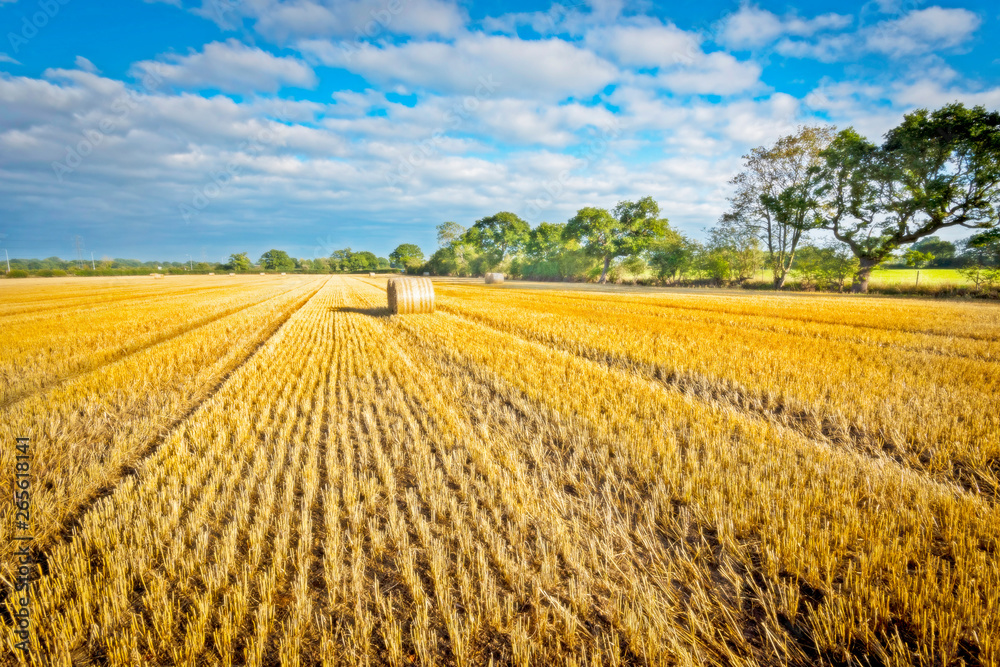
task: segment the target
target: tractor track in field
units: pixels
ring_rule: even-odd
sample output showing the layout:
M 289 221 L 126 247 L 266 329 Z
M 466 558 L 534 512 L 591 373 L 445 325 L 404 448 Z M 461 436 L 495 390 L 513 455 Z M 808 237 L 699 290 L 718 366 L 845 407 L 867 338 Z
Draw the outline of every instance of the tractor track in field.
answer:
M 266 327 L 262 339 L 251 346 L 181 414 L 170 420 L 168 424 L 136 454 L 133 462 L 119 469 L 112 482 L 100 488 L 76 506 L 61 523 L 61 527 L 52 530 L 47 537 L 32 546 L 34 562 L 39 566 L 42 573 L 47 573 L 48 554 L 55 546 L 70 540 L 88 512 L 103 499 L 113 494 L 125 479 L 139 475 L 144 463 L 159 450 L 172 432 L 215 396 L 230 378 L 263 348 L 290 319 L 315 297 L 328 281 L 323 283 L 295 302 L 279 317 Z M 0 611 L 5 610 L 10 590 L 8 584 L 0 587 Z
M 83 364 L 81 368 L 64 375 L 44 381 L 37 386 L 17 392 L 0 402 L 0 413 L 30 397 L 118 362 L 131 356 L 199 329 L 225 318 L 286 295 L 302 285 L 298 285 L 280 293 L 246 305 L 235 306 L 184 325 L 180 328 L 135 345 L 126 347 L 96 362 Z
M 143 292 L 109 294 L 104 298 L 86 306 L 88 310 L 92 308 L 106 306 L 121 302 L 138 301 L 158 296 L 164 299 L 188 296 L 192 294 L 209 294 L 233 287 L 233 284 L 221 284 L 205 288 L 176 288 L 172 291 L 166 292 L 147 291 Z M 5 311 L 1 313 L 3 317 L 16 317 L 61 310 L 68 310 L 75 307 L 74 303 L 87 298 L 102 297 L 101 291 L 51 299 L 47 299 L 39 304 L 31 303 L 14 303 L 7 306 L 12 311 Z M 62 303 L 51 303 L 57 301 Z
M 232 375 L 247 363 L 281 328 L 292 316 L 306 305 L 326 283 L 323 284 L 295 303 L 279 318 L 265 328 L 264 337 L 252 346 L 224 373 L 220 376 L 200 398 L 191 405 L 180 415 L 169 422 L 155 439 L 151 442 L 137 455 L 134 463 L 121 470 L 113 485 L 100 489 L 94 496 L 83 502 L 77 510 L 70 515 L 59 532 L 59 539 L 64 540 L 71 536 L 73 530 L 91 507 L 103 498 L 112 494 L 125 477 L 138 475 L 143 463 L 159 449 L 172 431 L 189 418 L 204 404 L 213 398 Z
M 852 323 L 815 319 L 799 316 L 784 316 L 773 314 L 762 316 L 785 321 L 819 325 L 840 326 L 856 329 L 890 332 L 898 332 L 913 335 L 924 335 L 949 339 L 958 338 L 981 342 L 998 342 L 998 336 L 948 332 L 920 329 L 897 329 L 890 326 L 878 324 Z M 740 310 L 720 308 L 716 309 L 701 306 L 670 303 L 672 304 L 652 304 L 658 307 L 677 310 L 722 314 L 745 317 L 755 315 Z M 636 299 L 624 298 L 611 301 L 613 305 L 628 303 L 638 305 L 649 305 L 645 298 L 659 296 L 666 293 L 651 292 Z M 575 300 L 584 302 L 594 297 L 583 291 L 579 295 L 562 290 L 559 295 L 559 299 Z M 700 294 L 696 296 L 706 296 L 723 299 L 722 295 Z M 602 296 L 615 296 L 613 292 L 597 292 Z M 555 300 L 554 296 L 543 293 L 543 298 L 547 297 Z M 451 283 L 443 287 L 454 287 Z M 661 318 L 669 315 L 656 315 Z M 523 289 L 532 289 L 530 286 Z
M 934 472 L 907 459 L 900 448 L 888 440 L 884 434 L 864 430 L 853 424 L 838 423 L 835 418 L 779 397 L 775 399 L 761 396 L 725 379 L 712 379 L 696 373 L 671 370 L 654 364 L 639 363 L 584 346 L 563 345 L 542 336 L 536 336 L 524 331 L 512 332 L 501 329 L 480 318 L 456 312 L 444 305 L 441 310 L 456 318 L 476 323 L 500 334 L 511 335 L 528 342 L 536 343 L 621 372 L 631 373 L 668 389 L 694 398 L 720 408 L 733 410 L 749 418 L 760 419 L 780 428 L 786 429 L 815 442 L 852 451 L 873 459 L 888 460 L 920 474 L 937 483 L 952 483 L 992 505 L 1000 504 L 1000 461 L 994 461 L 985 470 L 978 470 L 961 461 L 953 461 L 950 472 Z
M 634 374 L 669 390 L 686 395 L 719 408 L 732 410 L 749 418 L 762 420 L 820 444 L 852 451 L 874 460 L 887 460 L 927 477 L 929 481 L 954 485 L 993 506 L 1000 504 L 1000 461 L 994 461 L 984 470 L 979 470 L 961 461 L 952 461 L 951 471 L 934 472 L 905 457 L 901 449 L 887 440 L 884 434 L 866 431 L 853 424 L 839 423 L 832 417 L 779 398 L 775 400 L 755 394 L 733 382 L 712 379 L 695 373 L 674 371 L 652 364 L 638 363 L 580 345 L 567 345 L 521 330 L 516 332 L 500 329 L 487 319 L 463 313 L 450 306 L 438 304 L 438 309 L 456 318 L 478 324 L 499 334 L 509 335 L 598 364 L 606 368 Z M 362 280 L 366 284 L 379 289 L 385 289 Z
M 962 359 L 985 363 L 1000 364 L 1000 356 L 991 356 L 987 353 L 973 353 L 956 350 L 946 350 L 911 344 L 898 344 L 860 338 L 849 334 L 837 335 L 788 330 L 776 325 L 761 323 L 742 323 L 738 324 L 700 320 L 695 317 L 672 318 L 673 320 L 696 324 L 712 324 L 719 327 L 732 327 L 764 333 L 815 341 L 828 341 L 832 343 L 845 343 L 874 349 L 895 350 L 902 352 L 951 359 Z M 945 339 L 958 339 L 974 343 L 992 344 L 997 343 L 997 339 L 963 335 L 954 335 L 923 331 L 899 330 L 899 333 L 909 336 L 927 336 Z M 863 325 L 839 323 L 835 325 L 861 331 L 867 330 L 884 332 L 893 331 L 887 328 Z M 775 316 L 766 316 L 772 319 L 809 324 L 834 326 L 833 324 L 799 318 L 783 318 Z M 438 308 L 447 312 L 466 317 L 476 317 L 463 314 L 457 307 L 441 303 Z M 649 312 L 648 316 L 660 319 L 671 319 L 669 314 Z M 698 312 L 715 313 L 723 312 L 708 309 L 690 308 L 679 308 Z M 677 308 L 671 305 L 665 308 Z

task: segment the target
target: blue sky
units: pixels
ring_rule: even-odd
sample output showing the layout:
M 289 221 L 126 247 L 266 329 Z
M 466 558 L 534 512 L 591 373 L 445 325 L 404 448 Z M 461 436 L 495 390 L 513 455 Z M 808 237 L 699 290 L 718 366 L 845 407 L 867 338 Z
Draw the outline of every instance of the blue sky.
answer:
M 86 255 L 215 261 L 242 250 L 254 257 L 274 246 L 309 259 L 348 246 L 387 255 L 401 241 L 434 250 L 434 225 L 449 219 L 465 225 L 500 210 L 512 210 L 531 222 L 563 222 L 581 207 L 652 195 L 675 227 L 697 237 L 726 209 L 729 178 L 739 169 L 741 155 L 805 124 L 830 123 L 878 138 L 909 110 L 957 101 L 1000 109 L 1000 10 L 994 2 L 743 3 L 735 2 L 660 3 L 599 0 L 556 3 L 429 0 L 102 0 L 0 0 L 0 244 L 14 257 L 75 256 L 74 237 L 80 237 Z

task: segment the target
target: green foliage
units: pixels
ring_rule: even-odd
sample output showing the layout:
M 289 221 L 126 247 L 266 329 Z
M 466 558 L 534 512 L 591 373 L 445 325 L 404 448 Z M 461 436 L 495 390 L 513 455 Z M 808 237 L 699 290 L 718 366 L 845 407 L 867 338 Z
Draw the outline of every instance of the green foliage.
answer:
M 951 242 L 943 240 L 936 236 L 928 236 L 913 244 L 911 249 L 931 254 L 933 258 L 930 263 L 931 266 L 936 266 L 941 267 L 953 265 L 956 256 L 957 248 L 955 244 Z
M 692 269 L 697 255 L 702 251 L 700 244 L 687 238 L 673 229 L 667 229 L 662 238 L 651 243 L 648 252 L 648 261 L 655 274 L 661 279 L 671 279 L 682 276 L 685 272 Z
M 361 251 L 352 254 L 347 263 L 347 270 L 351 272 L 365 272 L 374 270 L 378 268 L 378 259 L 376 255 L 369 251 Z
M 252 267 L 251 261 L 250 261 L 246 252 L 236 253 L 230 255 L 228 262 L 226 265 L 226 269 L 236 272 L 243 272 L 250 271 Z
M 795 257 L 793 268 L 794 272 L 801 276 L 807 285 L 813 285 L 821 289 L 826 289 L 835 286 L 842 291 L 848 278 L 855 273 L 859 262 L 849 248 L 838 242 L 825 247 L 819 247 L 808 245 L 801 247 Z
M 935 259 L 934 255 L 928 252 L 923 252 L 911 248 L 904 253 L 904 261 L 906 265 L 912 268 L 920 268 L 927 265 Z
M 489 262 L 489 268 L 494 268 L 500 265 L 511 256 L 523 250 L 530 237 L 531 229 L 528 223 L 515 214 L 503 211 L 477 220 L 470 231 L 475 231 L 465 239 L 478 245 L 478 249 L 484 254 Z
M 275 249 L 271 249 L 263 254 L 257 262 L 263 269 L 271 271 L 287 271 L 295 268 L 295 261 L 290 257 L 286 251 Z
M 964 241 L 963 259 L 967 262 L 967 266 L 959 270 L 965 279 L 974 284 L 977 289 L 989 288 L 1000 283 L 1000 227 L 976 234 Z
M 723 249 L 719 248 L 710 248 L 699 256 L 695 267 L 698 272 L 721 284 L 729 281 L 733 275 L 733 269 L 730 261 L 731 255 Z
M 709 233 L 710 237 L 707 249 L 712 258 L 705 270 L 717 281 L 736 280 L 741 283 L 751 279 L 764 262 L 764 254 L 761 249 L 760 240 L 754 231 L 742 222 L 736 214 L 728 213 L 722 216 L 717 226 L 711 229 Z M 727 272 L 720 271 L 723 265 L 728 267 Z M 722 273 L 728 273 L 728 277 L 723 278 Z
M 6 273 L 7 278 L 26 278 L 30 275 L 27 270 L 20 269 L 13 269 Z
M 465 230 L 462 226 L 455 222 L 447 221 L 437 226 L 437 239 L 439 247 L 445 247 L 457 240 L 464 234 Z
M 401 244 L 389 254 L 389 258 L 395 266 L 410 270 L 419 267 L 424 261 L 424 253 L 416 244 Z
M 581 208 L 562 230 L 564 239 L 578 241 L 588 254 L 603 261 L 603 268 L 600 281 L 605 282 L 611 261 L 618 257 L 637 254 L 644 251 L 655 241 L 663 236 L 668 226 L 667 220 L 659 218 L 659 206 L 652 197 L 646 197 L 636 202 L 628 201 L 619 202 L 610 214 L 606 209 L 591 207 Z
M 772 147 L 757 147 L 744 157 L 744 170 L 730 181 L 735 187 L 735 195 L 731 198 L 733 219 L 752 230 L 760 239 L 767 254 L 776 287 L 782 287 L 792 264 L 796 250 L 806 230 L 819 226 L 823 222 L 818 213 L 818 202 L 815 190 L 819 177 L 819 168 L 822 163 L 821 152 L 833 138 L 834 127 L 807 127 L 800 127 L 796 133 L 782 137 Z
M 814 191 L 822 216 L 822 227 L 831 231 L 838 240 L 849 245 L 860 260 L 858 279 L 859 290 L 866 289 L 871 268 L 890 257 L 897 248 L 920 240 L 943 228 L 954 226 L 989 228 L 998 225 L 997 209 L 1000 204 L 1000 113 L 987 111 L 984 107 L 967 108 L 957 102 L 932 112 L 922 109 L 906 115 L 902 123 L 888 132 L 882 145 L 877 146 L 850 129 L 840 132 L 822 154 L 825 162 L 819 173 L 819 185 Z

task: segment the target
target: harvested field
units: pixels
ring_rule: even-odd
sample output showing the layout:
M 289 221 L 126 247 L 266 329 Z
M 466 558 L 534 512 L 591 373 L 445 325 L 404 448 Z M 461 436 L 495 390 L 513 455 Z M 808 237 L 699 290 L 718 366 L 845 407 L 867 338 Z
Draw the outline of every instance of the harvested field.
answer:
M 314 664 L 721 665 L 994 665 L 1000 661 L 1000 310 L 995 304 L 851 297 L 600 289 L 488 287 L 479 281 L 434 281 L 434 314 L 389 315 L 385 278 L 317 277 L 272 281 L 237 279 L 6 281 L 0 288 L 4 343 L 0 358 L 3 439 L 32 438 L 32 521 L 38 567 L 31 642 L 37 664 L 309 665 Z M 11 503 L 1 505 L 2 633 L 9 657 L 16 639 L 8 604 L 14 574 Z M 10 488 L 14 467 L 12 449 L 0 453 L 0 487 Z

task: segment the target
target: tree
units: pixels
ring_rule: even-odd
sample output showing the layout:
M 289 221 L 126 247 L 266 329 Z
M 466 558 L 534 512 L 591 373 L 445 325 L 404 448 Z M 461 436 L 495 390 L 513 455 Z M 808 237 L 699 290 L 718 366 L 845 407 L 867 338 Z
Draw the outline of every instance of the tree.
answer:
M 928 252 L 924 252 L 911 248 L 904 255 L 904 260 L 906 265 L 912 268 L 922 268 L 931 262 L 935 259 L 934 255 Z
M 227 266 L 226 264 L 227 269 L 237 272 L 249 271 L 253 267 L 246 252 L 243 253 L 231 254 Z
M 729 273 L 740 283 L 750 279 L 763 264 L 763 254 L 760 248 L 761 242 L 755 231 L 734 213 L 725 213 L 717 225 L 709 231 L 708 253 L 721 257 L 729 268 Z M 722 262 L 715 258 L 712 266 L 721 266 Z M 719 275 L 712 275 L 718 280 L 723 280 Z
M 369 251 L 360 251 L 353 253 L 347 258 L 345 268 L 351 272 L 365 272 L 378 268 L 378 260 L 376 255 Z
M 402 244 L 390 253 L 389 258 L 396 266 L 409 269 L 418 266 L 424 262 L 424 253 L 416 244 Z
M 954 261 L 957 249 L 954 243 L 943 240 L 936 236 L 928 236 L 913 244 L 911 249 L 931 254 L 934 258 L 931 263 L 935 266 L 950 266 Z
M 744 157 L 744 170 L 730 181 L 737 189 L 731 200 L 734 220 L 745 225 L 761 239 L 768 254 L 768 263 L 772 270 L 775 289 L 780 289 L 784 286 L 798 246 L 805 232 L 818 224 L 815 214 L 816 205 L 813 194 L 822 162 L 820 154 L 833 138 L 834 127 L 799 127 L 798 133 L 780 138 L 772 147 L 757 147 Z
M 848 246 L 860 260 L 853 291 L 866 293 L 872 269 L 903 245 L 911 244 L 945 227 L 992 228 L 998 224 L 997 207 L 1000 202 L 1000 113 L 987 111 L 984 107 L 967 108 L 958 102 L 932 112 L 922 109 L 906 115 L 902 123 L 888 132 L 882 145 L 876 146 L 849 128 L 837 134 L 829 147 L 823 151 L 824 165 L 818 170 L 819 184 L 814 192 L 822 218 L 819 224 Z
M 674 278 L 681 275 L 692 266 L 700 247 L 698 243 L 687 238 L 673 229 L 667 229 L 662 238 L 655 241 L 650 245 L 648 253 L 650 265 L 660 279 Z
M 334 271 L 349 271 L 349 262 L 353 253 L 352 248 L 348 247 L 343 249 L 335 250 L 331 253 L 329 261 L 331 269 Z
M 461 237 L 465 230 L 462 226 L 455 222 L 447 221 L 437 226 L 437 239 L 439 247 L 444 247 L 449 245 L 453 242 Z
M 563 237 L 563 232 L 566 224 L 557 224 L 542 222 L 532 230 L 525 248 L 527 254 L 531 259 L 539 261 L 550 261 L 556 259 L 566 246 L 566 242 Z
M 565 224 L 542 222 L 532 230 L 525 248 L 526 260 L 521 267 L 521 273 L 528 276 L 545 279 L 564 279 L 578 275 L 585 275 L 594 265 L 594 259 L 587 254 L 576 240 L 564 236 Z
M 979 233 L 967 239 L 963 243 L 964 250 L 962 256 L 966 264 L 959 272 L 974 284 L 977 289 L 983 286 L 989 286 L 1000 281 L 1000 228 Z
M 839 291 L 843 291 L 846 280 L 856 271 L 858 261 L 848 247 L 835 241 L 824 247 L 817 247 L 809 245 L 802 246 L 796 255 L 794 271 L 798 273 L 807 281 L 813 282 L 821 289 L 825 288 L 832 284 L 836 285 Z
M 290 270 L 295 268 L 295 261 L 290 257 L 286 251 L 274 249 L 271 249 L 263 254 L 257 263 L 266 270 L 277 271 L 281 271 Z
M 477 220 L 472 229 L 478 233 L 474 236 L 478 241 L 480 247 L 490 262 L 492 268 L 500 265 L 510 256 L 522 250 L 529 239 L 531 229 L 528 223 L 515 214 L 503 211 L 493 215 Z
M 606 283 L 608 271 L 612 260 L 618 257 L 637 254 L 647 249 L 652 242 L 662 237 L 667 227 L 667 220 L 659 218 L 659 206 L 652 197 L 646 197 L 636 202 L 624 201 L 618 203 L 611 214 L 605 209 L 590 207 L 581 208 L 569 221 L 563 231 L 564 238 L 578 240 L 589 255 L 602 259 L 603 265 L 599 283 Z

